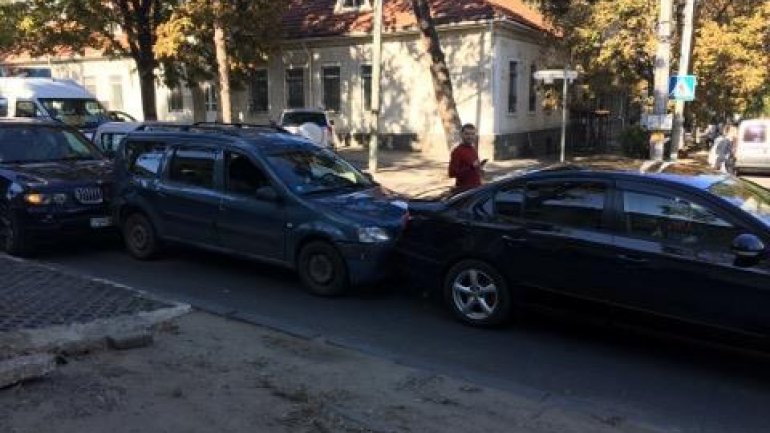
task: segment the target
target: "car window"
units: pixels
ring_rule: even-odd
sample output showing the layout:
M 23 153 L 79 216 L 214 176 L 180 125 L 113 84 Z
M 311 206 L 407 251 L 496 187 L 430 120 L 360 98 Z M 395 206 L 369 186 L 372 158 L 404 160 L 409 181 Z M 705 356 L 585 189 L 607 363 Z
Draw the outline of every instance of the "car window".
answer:
M 257 189 L 264 186 L 269 186 L 269 182 L 263 171 L 259 168 L 246 156 L 242 154 L 234 152 L 226 152 L 225 156 L 226 166 L 226 189 L 230 192 L 237 194 L 253 196 Z
M 600 182 L 579 182 L 575 181 L 565 182 L 553 182 L 531 183 L 526 186 L 525 196 L 524 217 L 529 220 L 582 229 L 603 229 L 603 214 L 606 198 L 607 186 Z
M 162 161 L 167 147 L 165 143 L 159 142 L 128 140 L 125 145 L 125 151 L 127 167 L 128 172 L 136 176 L 143 177 L 154 177 L 159 173 Z
M 495 215 L 503 221 L 517 219 L 521 218 L 521 214 L 523 206 L 524 196 L 524 186 L 519 184 L 504 187 L 497 191 L 494 196 L 494 201 Z
M 212 188 L 214 184 L 214 169 L 216 152 L 212 149 L 201 147 L 182 147 L 176 149 L 170 163 L 169 180 L 193 186 L 208 188 Z
M 125 133 L 102 133 L 99 142 L 102 150 L 109 151 L 113 151 L 117 150 L 118 145 L 123 138 L 128 135 Z
M 732 177 L 727 177 L 721 181 L 710 186 L 708 191 L 735 206 L 746 212 L 770 228 L 770 191 L 757 184 L 743 179 Z
M 628 191 L 623 191 L 623 217 L 626 233 L 632 237 L 656 240 L 703 249 L 729 250 L 733 240 L 741 231 L 729 222 L 721 218 L 711 210 L 701 205 L 672 195 L 643 193 Z
M 55 127 L 43 126 L 15 125 L 0 127 L 0 162 L 10 162 L 23 163 L 68 160 L 83 160 L 100 159 L 104 157 L 91 142 L 77 132 Z
M 319 112 L 287 112 L 283 114 L 282 122 L 282 126 L 298 126 L 310 122 L 322 127 L 326 127 L 328 125 L 325 113 Z
M 283 149 L 267 154 L 267 162 L 281 180 L 285 184 L 296 193 L 302 195 L 328 192 L 351 188 L 368 188 L 374 184 L 352 165 L 332 152 L 322 148 L 310 147 Z
M 767 129 L 766 125 L 761 124 L 757 124 L 753 125 L 746 126 L 743 133 L 742 140 L 745 143 L 767 143 Z
M 7 117 L 8 115 L 8 100 L 5 98 L 0 97 L 0 117 Z
M 39 113 L 34 103 L 30 101 L 17 101 L 16 106 L 16 117 L 28 117 L 33 118 L 38 117 Z

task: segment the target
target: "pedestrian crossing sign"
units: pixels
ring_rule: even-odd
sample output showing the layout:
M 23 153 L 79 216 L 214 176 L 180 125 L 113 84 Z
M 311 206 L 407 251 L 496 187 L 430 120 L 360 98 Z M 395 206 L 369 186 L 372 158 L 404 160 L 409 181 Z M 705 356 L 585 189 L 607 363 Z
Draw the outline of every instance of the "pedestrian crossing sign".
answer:
M 679 76 L 671 76 L 669 82 L 669 95 L 670 99 L 685 101 L 693 101 L 695 98 L 695 88 L 697 83 L 695 75 L 681 75 Z

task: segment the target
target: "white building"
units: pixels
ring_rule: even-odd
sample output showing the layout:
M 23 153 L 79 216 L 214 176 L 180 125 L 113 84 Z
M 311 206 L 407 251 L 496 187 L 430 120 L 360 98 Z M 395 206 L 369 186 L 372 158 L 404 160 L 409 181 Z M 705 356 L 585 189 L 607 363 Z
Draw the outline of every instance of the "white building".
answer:
M 558 144 L 561 113 L 544 111 L 531 72 L 546 65 L 546 28 L 542 16 L 519 0 L 436 1 L 432 9 L 453 83 L 455 97 L 462 122 L 476 123 L 480 137 L 481 158 L 505 159 L 529 153 L 538 154 Z M 330 112 L 341 142 L 354 145 L 365 142 L 364 137 L 371 131 L 372 117 L 368 106 L 371 93 L 371 0 L 292 0 L 284 21 L 285 37 L 278 50 L 262 68 L 255 71 L 246 91 L 238 92 L 233 97 L 233 116 L 240 121 L 264 123 L 277 118 L 283 108 L 306 107 L 323 107 Z M 437 112 L 431 76 L 408 0 L 384 0 L 383 67 L 381 121 L 384 147 L 445 152 L 444 135 Z M 55 58 L 17 63 L 26 66 L 50 65 L 54 77 L 71 78 L 81 82 L 112 110 L 121 110 L 141 118 L 141 105 L 138 76 L 131 60 L 107 60 L 92 52 L 80 57 Z M 218 100 L 214 84 L 202 84 L 202 100 L 195 101 L 188 88 L 169 89 L 159 85 L 157 95 L 159 119 L 180 121 L 217 119 Z

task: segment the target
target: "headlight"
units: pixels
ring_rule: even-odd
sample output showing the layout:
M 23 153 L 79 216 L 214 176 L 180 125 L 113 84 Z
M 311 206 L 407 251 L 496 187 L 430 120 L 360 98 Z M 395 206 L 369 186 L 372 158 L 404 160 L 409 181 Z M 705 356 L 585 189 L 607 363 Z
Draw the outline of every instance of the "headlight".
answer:
M 366 243 L 371 243 L 386 242 L 390 240 L 390 235 L 383 229 L 379 227 L 366 227 L 358 229 L 358 236 L 359 242 Z
M 51 199 L 50 195 L 39 193 L 26 193 L 24 197 L 25 202 L 32 205 L 46 205 L 50 203 Z
M 54 203 L 60 205 L 66 203 L 68 199 L 68 195 L 64 193 L 49 194 L 41 193 L 28 193 L 24 195 L 24 199 L 26 203 L 37 206 L 40 205 L 47 205 L 53 202 Z

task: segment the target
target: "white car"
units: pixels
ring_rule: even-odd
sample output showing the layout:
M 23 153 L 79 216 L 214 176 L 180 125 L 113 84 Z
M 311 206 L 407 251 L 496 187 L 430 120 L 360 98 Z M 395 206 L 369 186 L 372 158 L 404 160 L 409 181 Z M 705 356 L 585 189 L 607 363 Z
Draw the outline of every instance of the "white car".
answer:
M 282 112 L 278 125 L 292 133 L 302 135 L 321 147 L 335 147 L 334 131 L 333 126 L 335 125 L 324 110 L 308 108 L 309 109 L 287 109 Z

